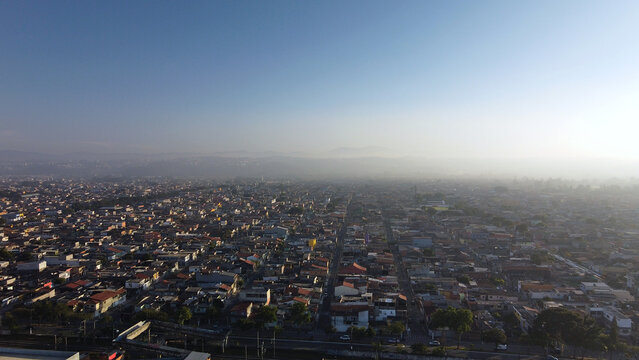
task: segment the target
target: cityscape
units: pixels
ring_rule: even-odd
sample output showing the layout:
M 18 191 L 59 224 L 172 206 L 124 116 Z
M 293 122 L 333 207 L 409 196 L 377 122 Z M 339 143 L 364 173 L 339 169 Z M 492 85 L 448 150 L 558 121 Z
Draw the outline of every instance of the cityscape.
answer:
M 631 0 L 478 0 L 323 0 L 55 1 L 0 1 L 0 360 L 563 360 L 639 360 L 639 38 L 639 2 Z
M 637 186 L 587 186 L 560 180 L 392 182 L 315 182 L 244 180 L 224 182 L 154 178 L 98 181 L 92 179 L 3 179 L 1 222 L 2 345 L 76 352 L 95 358 L 344 358 L 388 358 L 392 354 L 482 359 L 624 356 L 637 353 L 639 253 L 637 249 L 636 209 L 639 205 Z

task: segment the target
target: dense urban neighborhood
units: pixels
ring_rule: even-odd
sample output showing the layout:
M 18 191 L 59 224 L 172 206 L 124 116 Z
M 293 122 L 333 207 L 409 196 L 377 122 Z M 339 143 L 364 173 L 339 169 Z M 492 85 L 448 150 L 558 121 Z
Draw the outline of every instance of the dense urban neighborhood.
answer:
M 55 178 L 0 178 L 0 310 L 3 346 L 56 351 L 89 359 L 177 358 L 182 359 L 234 358 L 371 358 L 416 359 L 424 356 L 475 359 L 637 358 L 639 351 L 639 303 L 635 300 L 639 290 L 639 186 L 634 184 L 596 185 L 558 180 L 514 180 L 510 181 L 446 180 L 414 182 L 352 181 L 333 182 L 241 180 L 223 182 L 158 178 L 53 179 Z

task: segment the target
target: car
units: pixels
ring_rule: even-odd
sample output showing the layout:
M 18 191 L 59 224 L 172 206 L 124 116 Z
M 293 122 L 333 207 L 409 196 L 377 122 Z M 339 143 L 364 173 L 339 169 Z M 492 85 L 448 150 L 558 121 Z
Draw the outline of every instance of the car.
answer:
M 387 343 L 392 344 L 397 344 L 401 341 L 399 339 L 395 338 L 389 338 L 391 339 L 387 339 Z
M 350 341 L 351 339 L 352 338 L 348 335 L 346 334 L 341 336 L 340 335 L 339 340 L 346 341 Z
M 558 360 L 558 358 L 554 356 L 550 355 L 547 355 L 546 360 Z
M 507 344 L 497 344 L 495 349 L 497 350 L 504 351 L 508 349 L 508 348 Z
M 428 345 L 431 346 L 441 346 L 441 343 L 437 340 L 432 340 L 430 341 L 429 341 Z

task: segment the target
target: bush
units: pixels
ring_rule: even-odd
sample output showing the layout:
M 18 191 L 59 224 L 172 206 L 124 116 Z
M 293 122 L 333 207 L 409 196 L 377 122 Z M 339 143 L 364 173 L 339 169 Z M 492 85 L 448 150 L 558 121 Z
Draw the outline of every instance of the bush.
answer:
M 159 310 L 149 309 L 143 309 L 134 316 L 135 321 L 152 320 L 164 321 L 168 321 L 169 317 L 169 315 L 165 312 Z
M 433 356 L 444 357 L 447 355 L 447 352 L 445 348 L 443 347 L 439 347 L 435 349 L 434 349 L 432 353 Z
M 421 343 L 417 343 L 412 345 L 411 346 L 412 353 L 417 354 L 424 354 L 426 353 L 428 349 L 427 345 Z

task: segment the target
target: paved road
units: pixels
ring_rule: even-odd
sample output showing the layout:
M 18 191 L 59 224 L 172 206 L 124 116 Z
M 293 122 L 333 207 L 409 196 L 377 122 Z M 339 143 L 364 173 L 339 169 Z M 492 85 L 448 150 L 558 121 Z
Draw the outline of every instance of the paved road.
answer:
M 406 339 L 406 344 L 423 343 L 428 342 L 428 333 L 424 327 L 423 322 L 424 316 L 421 309 L 416 305 L 417 301 L 408 275 L 403 263 L 396 240 L 392 231 L 390 221 L 384 212 L 384 224 L 386 231 L 386 236 L 391 251 L 393 255 L 396 269 L 396 273 L 401 292 L 407 297 L 407 329 L 409 329 Z
M 321 329 L 326 329 L 331 325 L 330 314 L 330 306 L 334 295 L 334 291 L 342 256 L 344 241 L 348 224 L 348 217 L 351 201 L 349 199 L 344 217 L 337 234 L 336 245 L 335 252 L 329 266 L 328 283 L 326 287 L 326 294 L 323 298 L 322 306 L 320 308 L 320 317 L 318 323 L 318 327 Z

